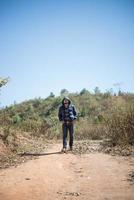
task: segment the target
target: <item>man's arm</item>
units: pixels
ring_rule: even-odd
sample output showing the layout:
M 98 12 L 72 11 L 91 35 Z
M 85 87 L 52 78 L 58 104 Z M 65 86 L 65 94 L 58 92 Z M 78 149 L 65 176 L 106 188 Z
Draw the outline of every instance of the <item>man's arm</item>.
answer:
M 73 110 L 74 120 L 77 119 L 77 113 L 75 107 L 76 106 L 73 106 Z
M 59 121 L 60 121 L 64 120 L 62 118 L 62 106 L 59 107 L 58 115 Z

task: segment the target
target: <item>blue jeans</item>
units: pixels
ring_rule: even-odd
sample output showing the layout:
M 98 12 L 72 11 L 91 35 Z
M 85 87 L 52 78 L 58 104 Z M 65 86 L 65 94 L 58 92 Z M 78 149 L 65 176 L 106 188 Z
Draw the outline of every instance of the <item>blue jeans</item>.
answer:
M 69 146 L 72 147 L 73 146 L 74 134 L 74 124 L 71 122 L 70 121 L 67 125 L 67 123 L 63 123 L 62 125 L 63 135 L 63 148 L 67 148 L 67 142 L 68 130 L 69 132 Z

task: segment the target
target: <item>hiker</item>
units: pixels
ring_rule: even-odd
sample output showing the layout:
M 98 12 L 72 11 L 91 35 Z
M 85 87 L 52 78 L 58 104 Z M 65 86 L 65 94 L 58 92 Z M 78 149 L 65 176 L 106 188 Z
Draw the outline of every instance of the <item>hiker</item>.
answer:
M 64 97 L 62 101 L 62 103 L 59 108 L 58 116 L 59 118 L 59 122 L 60 120 L 62 124 L 63 138 L 63 147 L 62 152 L 66 152 L 67 150 L 67 140 L 68 130 L 69 132 L 69 148 L 70 146 L 69 150 L 72 151 L 73 149 L 74 132 L 74 122 L 77 118 L 77 115 L 74 105 L 71 105 L 71 101 L 68 97 Z

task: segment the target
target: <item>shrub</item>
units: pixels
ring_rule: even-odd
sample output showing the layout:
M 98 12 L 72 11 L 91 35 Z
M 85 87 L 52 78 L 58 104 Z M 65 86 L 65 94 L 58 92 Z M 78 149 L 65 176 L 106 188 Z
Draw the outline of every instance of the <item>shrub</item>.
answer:
M 134 144 L 134 107 L 129 107 L 123 110 L 119 110 L 114 113 L 107 121 L 107 134 L 111 141 L 114 146 L 118 144 L 120 145 L 129 144 Z
M 75 133 L 76 139 L 80 140 L 78 139 L 87 139 L 98 140 L 103 139 L 103 138 L 105 135 L 105 128 L 104 124 L 97 124 L 89 123 L 91 122 L 87 119 L 83 119 L 85 120 L 79 120 L 81 121 L 77 122 L 76 129 L 76 135 Z

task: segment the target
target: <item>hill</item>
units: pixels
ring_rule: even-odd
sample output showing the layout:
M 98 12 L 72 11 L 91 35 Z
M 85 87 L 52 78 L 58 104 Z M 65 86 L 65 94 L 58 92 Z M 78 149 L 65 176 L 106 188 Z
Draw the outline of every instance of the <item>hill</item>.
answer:
M 121 143 L 122 141 L 126 143 L 133 143 L 133 139 L 132 137 L 133 133 L 134 117 L 133 111 L 134 107 L 134 94 L 125 93 L 119 92 L 118 96 L 109 91 L 103 94 L 97 89 L 94 94 L 85 89 L 84 89 L 79 93 L 67 93 L 72 102 L 76 107 L 78 113 L 78 117 L 75 134 L 77 139 L 86 139 L 84 138 L 93 139 L 99 139 L 108 137 L 112 139 L 113 144 Z M 57 138 L 61 138 L 60 124 L 57 115 L 58 111 L 58 107 L 62 100 L 64 93 L 60 96 L 56 97 L 52 94 L 45 99 L 39 98 L 23 102 L 19 104 L 15 104 L 0 110 L 1 138 L 2 136 L 2 129 L 4 133 L 3 136 L 3 140 L 7 140 L 10 133 L 11 132 L 19 131 L 26 132 L 35 136 L 43 135 L 48 139 Z

